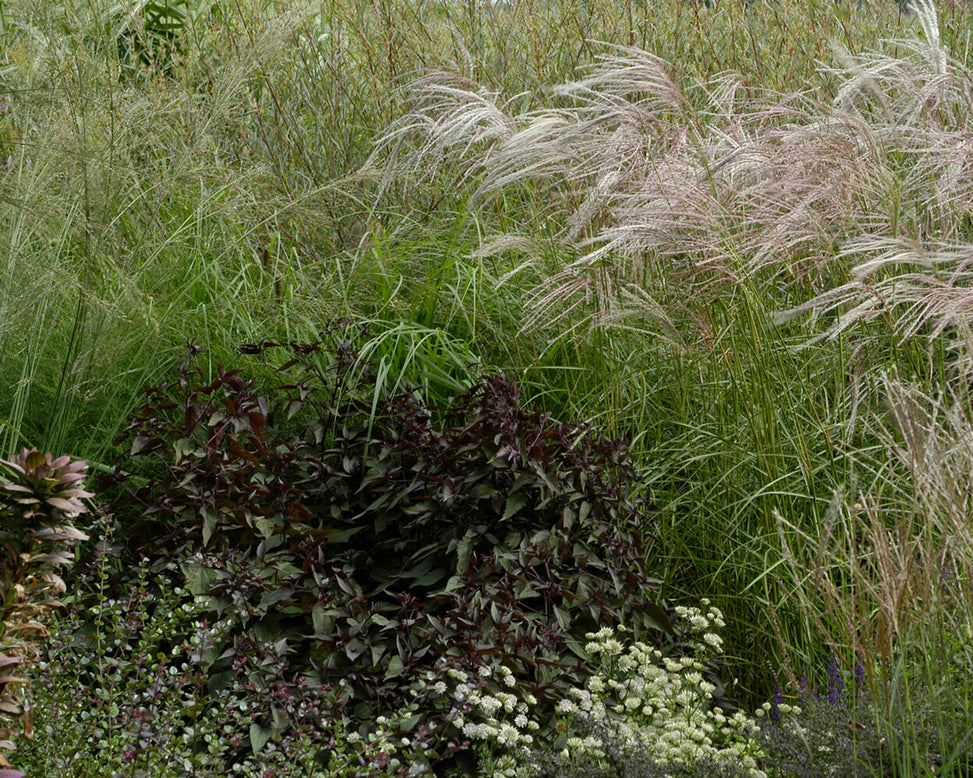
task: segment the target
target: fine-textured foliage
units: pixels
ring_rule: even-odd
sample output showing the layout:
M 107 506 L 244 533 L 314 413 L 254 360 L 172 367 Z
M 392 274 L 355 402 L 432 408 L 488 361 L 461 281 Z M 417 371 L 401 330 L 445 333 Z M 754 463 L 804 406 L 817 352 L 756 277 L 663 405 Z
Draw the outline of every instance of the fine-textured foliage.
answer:
M 53 623 L 56 635 L 45 645 L 35 669 L 37 683 L 32 688 L 34 705 L 43 712 L 33 739 L 21 743 L 16 754 L 31 775 L 76 778 L 191 774 L 200 778 L 339 778 L 380 778 L 394 773 L 395 766 L 408 765 L 412 775 L 429 774 L 428 763 L 436 754 L 433 741 L 421 727 L 404 743 L 399 724 L 414 714 L 414 706 L 388 712 L 389 726 L 374 725 L 367 740 L 347 725 L 342 688 L 306 683 L 288 684 L 289 666 L 276 655 L 263 664 L 262 683 L 255 683 L 250 664 L 261 661 L 257 651 L 236 659 L 221 682 L 218 705 L 212 698 L 208 674 L 230 623 L 206 619 L 207 605 L 179 586 L 171 573 L 158 574 L 150 581 L 144 568 L 133 575 L 130 588 L 122 598 L 110 597 L 106 587 L 109 557 L 103 553 L 74 581 L 77 592 L 90 592 L 90 596 L 66 598 L 69 606 L 84 600 L 87 608 L 67 607 Z M 275 715 L 289 721 L 288 733 L 273 739 L 258 714 L 272 707 Z M 104 543 L 111 544 L 112 530 L 104 520 L 96 525 Z
M 839 330 L 868 312 L 877 317 L 887 306 L 887 287 L 863 295 L 862 280 L 897 264 L 951 266 L 963 259 L 947 249 L 968 201 L 968 163 L 956 150 L 965 146 L 970 124 L 971 75 L 942 50 L 935 7 L 920 3 L 921 39 L 901 41 L 905 54 L 842 55 L 843 67 L 831 69 L 841 85 L 832 105 L 805 96 L 753 90 L 738 73 L 724 72 L 706 80 L 679 79 L 678 67 L 643 49 L 606 45 L 590 68 L 556 88 L 549 105 L 524 111 L 521 103 L 454 74 L 428 73 L 411 85 L 412 110 L 387 132 L 372 160 L 387 180 L 401 175 L 414 186 L 461 169 L 474 201 L 501 201 L 523 186 L 566 202 L 548 229 L 521 236 L 493 236 L 480 253 L 523 252 L 536 236 L 555 238 L 576 258 L 551 275 L 534 297 L 535 316 L 526 323 L 561 321 L 577 306 L 608 326 L 637 317 L 671 327 L 681 306 L 690 314 L 682 323 L 683 342 L 710 337 L 702 309 L 736 284 L 780 308 L 817 309 L 823 315 L 857 297 L 864 307 L 844 315 Z M 937 306 L 916 306 L 907 321 L 941 313 L 948 324 L 958 302 L 940 299 Z M 862 263 L 851 281 L 846 275 L 849 261 L 867 253 L 876 258 Z M 901 285 L 904 304 L 916 302 L 914 284 Z M 962 284 L 963 267 L 947 286 Z M 847 287 L 814 297 L 847 280 Z M 931 250 L 923 245 L 932 239 L 944 244 Z
M 147 555 L 157 565 L 180 564 L 191 590 L 211 604 L 215 616 L 236 624 L 211 671 L 217 680 L 231 664 L 270 640 L 294 668 L 347 688 L 349 715 L 366 718 L 402 698 L 421 675 L 445 657 L 460 665 L 504 665 L 517 670 L 540 700 L 556 700 L 567 668 L 583 668 L 582 635 L 596 626 L 624 620 L 640 632 L 670 629 L 665 612 L 658 607 L 644 563 L 645 544 L 652 538 L 651 507 L 639 494 L 621 444 L 521 407 L 515 387 L 502 376 L 483 376 L 470 391 L 437 407 L 426 407 L 410 390 L 387 396 L 377 389 L 372 376 L 357 369 L 351 344 L 345 341 L 326 365 L 327 352 L 316 346 L 292 346 L 293 357 L 280 368 L 285 383 L 260 386 L 236 371 L 222 371 L 209 383 L 188 359 L 174 380 L 152 389 L 123 436 L 130 451 L 103 486 L 123 541 L 120 558 L 128 563 Z M 269 360 L 277 351 L 262 343 L 243 349 Z
M 577 775 L 618 775 L 627 777 L 678 774 L 709 774 L 705 768 L 716 767 L 719 774 L 766 778 L 755 759 L 762 754 L 754 741 L 756 726 L 743 710 L 728 712 L 718 704 L 717 686 L 707 672 L 707 663 L 722 653 L 722 639 L 716 631 L 725 625 L 720 611 L 704 601 L 701 608 L 678 606 L 675 610 L 689 638 L 687 650 L 683 656 L 664 656 L 662 652 L 639 642 L 629 642 L 622 629 L 605 628 L 587 636 L 591 640 L 587 647 L 598 659 L 597 673 L 558 706 L 566 736 L 549 749 L 557 756 L 536 773 L 547 777 L 571 766 Z
M 814 532 L 801 529 L 791 516 L 779 516 L 780 553 L 789 579 L 796 582 L 792 595 L 823 640 L 846 657 L 856 657 L 871 692 L 871 709 L 876 725 L 896 748 L 885 759 L 895 763 L 923 758 L 931 750 L 944 770 L 968 771 L 973 752 L 973 727 L 970 714 L 973 705 L 966 683 L 973 661 L 969 643 L 973 628 L 973 601 L 970 587 L 973 544 L 970 528 L 970 469 L 973 465 L 973 436 L 968 395 L 929 397 L 912 386 L 886 379 L 881 385 L 882 394 L 889 398 L 891 423 L 880 428 L 885 459 L 859 458 L 861 472 L 876 471 L 875 487 L 836 494 L 824 524 Z

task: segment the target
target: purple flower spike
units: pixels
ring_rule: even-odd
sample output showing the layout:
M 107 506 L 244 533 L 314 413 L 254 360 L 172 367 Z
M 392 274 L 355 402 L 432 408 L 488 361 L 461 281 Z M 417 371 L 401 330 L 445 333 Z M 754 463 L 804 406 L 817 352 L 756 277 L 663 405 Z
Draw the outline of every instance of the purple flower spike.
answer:
M 856 661 L 854 673 L 855 677 L 856 690 L 860 692 L 864 690 L 866 679 L 866 673 L 862 656 L 859 652 L 856 657 Z
M 771 707 L 769 714 L 770 719 L 775 723 L 779 724 L 782 717 L 780 707 L 783 702 L 783 695 L 781 685 L 778 683 L 772 698 Z
M 833 705 L 838 705 L 842 700 L 844 689 L 844 682 L 837 656 L 833 654 L 828 669 L 828 701 Z

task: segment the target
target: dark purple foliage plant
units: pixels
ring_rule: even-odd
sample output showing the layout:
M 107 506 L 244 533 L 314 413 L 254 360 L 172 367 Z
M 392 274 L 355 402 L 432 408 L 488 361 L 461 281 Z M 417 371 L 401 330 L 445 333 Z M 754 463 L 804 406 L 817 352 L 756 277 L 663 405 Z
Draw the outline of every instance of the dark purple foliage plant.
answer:
M 427 406 L 412 390 L 389 394 L 357 359 L 351 340 L 334 346 L 251 344 L 240 350 L 255 359 L 254 376 L 220 368 L 210 380 L 195 363 L 196 346 L 171 380 L 150 389 L 119 441 L 125 451 L 101 486 L 106 511 L 117 521 L 118 587 L 125 587 L 124 569 L 147 557 L 156 568 L 180 569 L 192 594 L 210 604 L 214 619 L 231 620 L 236 626 L 212 652 L 212 690 L 246 659 L 256 677 L 262 672 L 255 647 L 272 645 L 295 676 L 346 690 L 345 713 L 353 728 L 406 701 L 420 704 L 406 730 L 447 711 L 451 702 L 430 693 L 428 680 L 449 666 L 506 665 L 544 705 L 560 698 L 571 674 L 585 673 L 584 633 L 598 627 L 623 622 L 637 633 L 671 629 L 643 559 L 653 536 L 653 506 L 641 495 L 622 442 L 602 438 L 585 426 L 559 422 L 522 406 L 515 386 L 502 375 L 483 375 L 467 393 Z M 274 736 L 281 717 L 268 710 L 261 722 Z

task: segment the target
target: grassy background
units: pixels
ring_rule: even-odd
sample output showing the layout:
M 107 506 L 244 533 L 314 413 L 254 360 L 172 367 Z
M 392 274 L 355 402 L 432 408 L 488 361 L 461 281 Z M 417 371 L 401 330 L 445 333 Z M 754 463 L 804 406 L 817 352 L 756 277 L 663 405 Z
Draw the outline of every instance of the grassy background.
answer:
M 660 513 L 666 556 L 653 561 L 668 599 L 709 597 L 727 613 L 735 694 L 748 701 L 765 699 L 782 674 L 823 671 L 829 651 L 870 652 L 893 668 L 887 645 L 917 622 L 916 591 L 888 592 L 896 570 L 927 585 L 947 562 L 961 580 L 971 557 L 958 532 L 968 515 L 968 494 L 943 474 L 943 461 L 968 447 L 964 246 L 971 240 L 969 164 L 955 150 L 969 138 L 969 12 L 962 2 L 940 2 L 937 32 L 953 62 L 936 72 L 930 30 L 892 5 L 783 0 L 772 4 L 521 0 L 498 6 L 417 0 L 197 3 L 171 11 L 171 38 L 154 29 L 150 12 L 97 3 L 70 6 L 15 0 L 0 7 L 0 154 L 0 440 L 7 451 L 28 443 L 102 463 L 141 390 L 180 359 L 187 339 L 205 346 L 210 363 L 232 365 L 237 344 L 264 339 L 313 340 L 318 327 L 340 315 L 371 324 L 368 349 L 390 383 L 421 382 L 434 395 L 459 388 L 473 362 L 507 371 L 533 401 L 561 418 L 583 418 L 627 437 Z M 875 561 L 894 546 L 901 568 Z M 642 48 L 666 66 L 613 46 Z
M 832 89 L 814 74 L 818 63 L 829 61 L 833 38 L 855 51 L 909 24 L 894 12 L 862 14 L 777 4 L 749 11 L 729 2 L 711 10 L 690 4 L 518 3 L 489 10 L 462 3 L 342 3 L 188 7 L 172 44 L 162 43 L 141 15 L 94 4 L 63 9 L 45 4 L 4 5 L 4 177 L 0 183 L 5 261 L 3 355 L 8 447 L 24 439 L 98 459 L 138 388 L 159 374 L 188 337 L 221 349 L 250 338 L 307 336 L 320 319 L 342 313 L 442 329 L 499 365 L 534 369 L 551 336 L 518 338 L 521 299 L 536 278 L 523 277 L 520 287 L 485 296 L 491 274 L 504 275 L 502 264 L 469 260 L 482 232 L 533 223 L 555 207 L 519 190 L 484 213 L 472 207 L 447 178 L 376 207 L 368 182 L 355 175 L 381 133 L 403 112 L 405 83 L 427 68 L 449 70 L 509 96 L 524 109 L 544 104 L 555 86 L 603 51 L 597 41 L 643 47 L 674 64 L 674 76 L 689 82 L 735 68 L 753 89 Z M 577 376 L 546 380 L 570 411 L 587 389 Z M 590 364 L 588 356 L 566 352 L 556 362 Z M 540 273 L 559 267 L 566 258 L 554 255 Z

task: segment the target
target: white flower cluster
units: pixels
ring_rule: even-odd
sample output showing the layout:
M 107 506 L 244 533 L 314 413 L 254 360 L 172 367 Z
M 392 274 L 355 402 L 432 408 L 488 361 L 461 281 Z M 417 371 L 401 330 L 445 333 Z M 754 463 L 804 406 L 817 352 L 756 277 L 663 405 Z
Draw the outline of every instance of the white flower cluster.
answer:
M 368 768 L 360 773 L 355 768 L 353 775 L 374 775 L 379 768 L 385 771 L 381 774 L 415 776 L 433 774 L 429 758 L 434 754 L 431 750 L 438 736 L 436 732 L 438 725 L 436 721 L 426 720 L 419 729 L 424 730 L 429 742 L 414 729 L 420 708 L 418 702 L 412 702 L 377 716 L 371 725 L 357 730 L 347 728 L 347 721 L 336 722 L 332 733 L 334 737 L 326 773 L 307 773 L 314 778 L 351 774 L 354 765 L 364 765 Z M 441 698 L 448 690 L 448 684 L 442 680 L 440 669 L 424 671 L 421 684 L 409 692 L 416 699 L 431 694 Z
M 721 653 L 723 640 L 712 630 L 726 625 L 719 610 L 681 607 L 675 611 L 689 627 L 688 633 L 698 636 L 693 655 L 669 657 L 643 643 L 633 642 L 626 648 L 611 627 L 587 635 L 586 651 L 601 662 L 600 672 L 589 678 L 585 688 L 572 690 L 574 699 L 562 701 L 557 711 L 568 718 L 582 716 L 612 732 L 614 736 L 644 751 L 661 764 L 690 766 L 704 758 L 728 762 L 746 768 L 753 778 L 764 778 L 765 774 L 757 768 L 756 757 L 759 751 L 753 739 L 755 725 L 742 711 L 730 716 L 710 704 L 716 687 L 704 677 L 705 666 L 701 659 Z M 567 758 L 583 754 L 597 757 L 603 753 L 603 745 L 591 736 L 586 738 L 568 737 L 565 749 Z
M 722 612 L 711 604 L 709 600 L 704 598 L 701 602 L 701 608 L 681 606 L 675 607 L 674 612 L 691 628 L 686 631 L 701 638 L 700 653 L 711 655 L 722 653 L 722 639 L 715 631 L 726 626 Z M 702 608 L 707 608 L 705 613 Z
M 776 715 L 785 716 L 800 716 L 802 713 L 802 708 L 797 705 L 782 702 L 777 705 L 777 711 Z M 754 712 L 755 717 L 760 718 L 771 715 L 773 708 L 772 702 L 766 702 Z
M 478 671 L 479 681 L 471 680 L 467 674 L 454 669 L 447 672 L 460 683 L 453 696 L 466 712 L 455 717 L 453 722 L 471 742 L 483 746 L 478 749 L 484 773 L 495 778 L 519 778 L 529 775 L 526 756 L 534 742 L 533 733 L 539 729 L 537 722 L 529 718 L 530 707 L 537 704 L 536 698 L 528 693 L 522 700 L 506 689 L 516 688 L 516 679 L 509 667 L 501 666 L 497 672 L 486 666 L 481 666 Z M 487 685 L 491 681 L 501 688 L 492 692 Z M 494 746 L 499 746 L 500 754 L 494 757 Z
M 586 651 L 599 666 L 582 688 L 575 688 L 555 709 L 561 718 L 557 730 L 565 735 L 558 746 L 565 758 L 580 765 L 605 757 L 606 744 L 595 735 L 583 733 L 604 730 L 662 765 L 691 767 L 704 758 L 744 768 L 751 778 L 768 778 L 758 766 L 757 723 L 742 711 L 728 715 L 711 703 L 715 685 L 706 678 L 706 662 L 722 652 L 722 640 L 716 631 L 726 625 L 721 612 L 704 599 L 701 608 L 683 607 L 675 609 L 693 648 L 686 656 L 669 656 L 641 642 L 627 642 L 624 627 L 606 628 L 587 635 Z M 488 669 L 481 669 L 479 679 L 471 681 L 464 672 L 450 672 L 460 685 L 454 696 L 467 713 L 453 722 L 476 744 L 484 774 L 500 778 L 528 778 L 533 772 L 528 755 L 537 726 L 529 716 L 534 699 L 520 700 L 507 689 L 516 686 L 510 669 L 501 668 L 497 677 Z M 491 679 L 499 691 L 485 690 Z
M 396 734 L 402 722 L 406 715 L 401 713 L 391 718 L 381 715 L 376 718 L 372 729 L 363 735 L 354 731 L 345 733 L 344 742 L 352 753 L 360 753 L 362 758 L 367 762 L 372 760 L 376 754 L 389 754 L 386 766 L 390 772 L 403 765 L 403 757 L 408 765 L 407 751 L 412 745 L 410 738 L 400 737 Z

